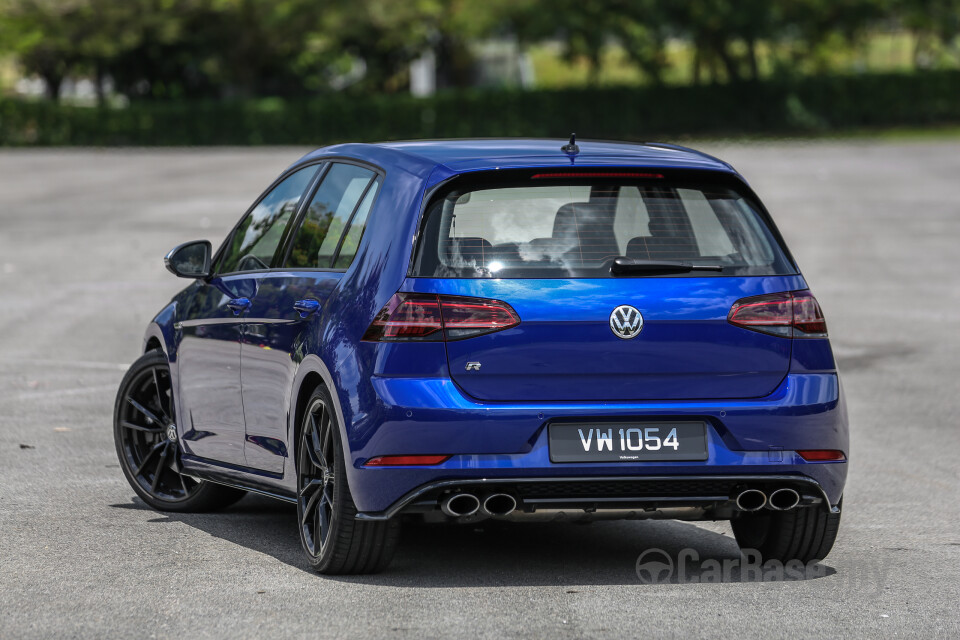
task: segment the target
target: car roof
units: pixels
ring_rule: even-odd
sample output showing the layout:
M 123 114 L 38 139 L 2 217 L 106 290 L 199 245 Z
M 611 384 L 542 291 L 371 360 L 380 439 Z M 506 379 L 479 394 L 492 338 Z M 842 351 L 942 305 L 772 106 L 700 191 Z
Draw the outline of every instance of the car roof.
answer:
M 301 161 L 316 159 L 323 156 L 345 156 L 367 161 L 388 169 L 392 166 L 401 166 L 414 173 L 426 176 L 438 167 L 447 168 L 446 174 L 485 170 L 519 168 L 606 167 L 619 166 L 703 169 L 735 174 L 731 165 L 704 153 L 681 146 L 656 143 L 636 143 L 585 141 L 578 140 L 579 153 L 572 157 L 560 149 L 568 140 L 548 139 L 448 139 L 403 141 L 366 144 L 354 143 L 334 145 L 316 150 L 304 157 Z

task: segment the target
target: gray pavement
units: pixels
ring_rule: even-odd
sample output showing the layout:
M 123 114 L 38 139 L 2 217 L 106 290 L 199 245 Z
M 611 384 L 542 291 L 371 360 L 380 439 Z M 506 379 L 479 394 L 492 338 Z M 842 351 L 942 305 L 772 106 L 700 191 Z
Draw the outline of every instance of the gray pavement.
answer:
M 852 460 L 843 521 L 836 547 L 811 579 L 759 583 L 736 571 L 715 583 L 643 584 L 634 569 L 638 555 L 653 546 L 675 554 L 690 547 L 703 559 L 734 563 L 740 555 L 725 523 L 630 522 L 500 528 L 419 528 L 407 531 L 394 564 L 380 576 L 331 578 L 311 574 L 302 560 L 291 507 L 249 496 L 223 514 L 170 516 L 145 508 L 125 482 L 115 458 L 111 429 L 113 395 L 126 365 L 138 356 L 143 327 L 183 282 L 163 271 L 161 256 L 178 242 L 207 236 L 216 244 L 260 190 L 303 150 L 295 149 L 137 151 L 0 151 L 0 639 L 27 637 L 501 637 L 815 637 L 960 637 L 960 365 L 960 143 L 820 142 L 708 147 L 739 167 L 767 203 L 823 306 L 842 369 L 852 424 Z

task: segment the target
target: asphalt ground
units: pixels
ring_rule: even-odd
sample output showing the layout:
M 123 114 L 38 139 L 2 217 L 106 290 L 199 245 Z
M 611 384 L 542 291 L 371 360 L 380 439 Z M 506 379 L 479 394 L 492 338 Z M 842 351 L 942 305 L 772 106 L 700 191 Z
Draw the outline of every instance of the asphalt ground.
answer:
M 251 495 L 222 514 L 170 515 L 147 509 L 126 484 L 115 457 L 110 420 L 115 391 L 126 365 L 139 355 L 142 333 L 151 316 L 185 283 L 164 271 L 161 257 L 180 241 L 206 237 L 217 243 L 261 189 L 302 152 L 298 149 L 0 151 L 0 638 L 41 637 L 506 637 L 960 637 L 960 488 L 957 459 L 960 443 L 960 142 L 823 142 L 709 146 L 740 169 L 768 205 L 824 309 L 843 376 L 852 426 L 851 464 L 840 534 L 831 556 L 815 570 L 781 576 L 736 567 L 740 554 L 725 523 L 625 522 L 546 526 L 418 528 L 406 531 L 394 564 L 380 576 L 328 578 L 311 573 L 300 554 L 292 507 Z M 636 569 L 639 554 L 654 547 L 674 558 L 688 548 L 700 559 L 668 584 L 646 584 Z

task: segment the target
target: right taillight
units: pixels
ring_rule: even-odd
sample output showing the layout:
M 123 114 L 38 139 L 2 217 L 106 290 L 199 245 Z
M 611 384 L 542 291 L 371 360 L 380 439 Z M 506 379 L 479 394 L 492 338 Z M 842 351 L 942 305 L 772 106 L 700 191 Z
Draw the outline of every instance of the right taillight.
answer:
M 363 336 L 363 341 L 448 341 L 464 339 L 508 329 L 520 324 L 520 318 L 507 303 L 491 299 L 416 293 L 399 293 L 394 295 L 377 315 Z
M 827 328 L 823 314 L 817 301 L 809 291 L 797 291 L 771 294 L 741 299 L 734 304 L 728 315 L 728 320 L 731 324 L 759 332 L 785 337 L 808 338 L 827 338 Z

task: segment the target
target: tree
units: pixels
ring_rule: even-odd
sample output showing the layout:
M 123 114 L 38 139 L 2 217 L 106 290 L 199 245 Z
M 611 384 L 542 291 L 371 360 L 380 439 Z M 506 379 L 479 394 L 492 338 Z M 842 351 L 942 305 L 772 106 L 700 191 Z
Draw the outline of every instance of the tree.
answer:
M 938 46 L 960 60 L 960 47 L 955 46 L 955 42 L 960 34 L 960 0 L 896 0 L 895 12 L 902 17 L 904 25 L 916 35 L 916 44 L 914 52 L 914 62 L 919 65 L 923 55 L 930 56 Z
M 0 47 L 15 54 L 20 65 L 28 73 L 38 75 L 45 80 L 48 97 L 54 100 L 59 99 L 62 82 L 77 60 L 71 25 L 83 2 L 58 2 L 54 0 L 5 0 L 0 6 Z

